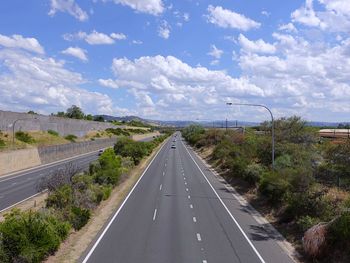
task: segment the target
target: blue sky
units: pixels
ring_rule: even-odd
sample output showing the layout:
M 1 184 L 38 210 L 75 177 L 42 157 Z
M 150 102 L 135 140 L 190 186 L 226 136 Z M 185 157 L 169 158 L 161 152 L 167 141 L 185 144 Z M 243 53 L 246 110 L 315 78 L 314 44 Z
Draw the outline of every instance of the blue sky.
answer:
M 206 1 L 184 0 L 180 1 L 160 0 L 55 0 L 31 1 L 11 0 L 0 3 L 0 109 L 16 111 L 34 110 L 46 114 L 63 110 L 74 104 L 79 105 L 86 113 L 118 115 L 137 115 L 148 118 L 165 120 L 174 119 L 232 119 L 260 121 L 268 118 L 268 114 L 261 109 L 225 106 L 226 102 L 265 104 L 271 108 L 276 117 L 299 115 L 308 120 L 329 121 L 349 121 L 350 105 L 350 0 L 296 0 L 284 1 L 276 0 Z

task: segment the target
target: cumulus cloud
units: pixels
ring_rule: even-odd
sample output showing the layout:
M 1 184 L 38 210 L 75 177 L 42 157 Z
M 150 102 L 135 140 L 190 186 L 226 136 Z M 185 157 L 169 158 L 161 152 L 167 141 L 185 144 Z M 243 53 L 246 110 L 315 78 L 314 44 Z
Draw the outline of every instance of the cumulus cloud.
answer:
M 66 55 L 70 55 L 79 59 L 85 62 L 88 61 L 87 55 L 87 51 L 78 47 L 68 47 L 68 48 L 62 51 L 62 53 Z
M 162 0 L 101 0 L 104 1 L 112 1 L 117 4 L 119 4 L 130 7 L 131 8 L 138 12 L 145 13 L 153 15 L 159 15 L 164 12 L 165 9 Z
M 37 40 L 38 39 L 32 38 L 26 38 L 21 35 L 15 35 L 9 36 L 1 35 L 0 33 L 0 46 L 2 46 L 8 48 L 13 48 L 22 49 L 36 53 L 41 54 L 45 54 L 44 49 Z
M 281 31 L 291 32 L 293 33 L 297 33 L 298 31 L 294 25 L 293 23 L 286 23 L 288 24 L 284 24 L 280 25 L 278 29 Z
M 76 4 L 74 0 L 51 0 L 50 3 L 50 10 L 48 14 L 53 17 L 58 11 L 67 13 L 71 15 L 80 21 L 84 21 L 88 20 L 88 15 L 85 11 L 80 8 L 78 4 Z
M 224 8 L 220 6 L 215 7 L 211 5 L 209 5 L 207 11 L 208 11 L 207 20 L 208 22 L 216 25 L 223 28 L 231 28 L 240 30 L 245 31 L 247 31 L 251 29 L 258 28 L 262 25 L 261 24 L 243 15 L 230 10 Z
M 260 39 L 256 41 L 252 41 L 248 39 L 242 34 L 240 34 L 238 39 L 243 51 L 249 52 L 260 53 L 271 53 L 269 54 L 275 53 L 276 49 L 274 45 L 272 44 L 267 43 L 261 39 Z
M 294 11 L 291 15 L 293 21 L 304 25 L 310 27 L 315 27 L 320 29 L 326 32 L 339 32 L 348 33 L 350 29 L 350 2 L 347 0 L 318 0 L 321 7 L 317 10 L 314 9 L 313 0 L 306 0 L 304 5 L 298 9 Z
M 32 110 L 47 114 L 64 110 L 73 104 L 81 106 L 85 112 L 104 114 L 116 114 L 121 112 L 125 113 L 125 110 L 114 106 L 110 97 L 99 92 L 95 92 L 86 90 L 81 87 L 86 81 L 81 74 L 66 69 L 64 62 L 46 56 L 37 52 L 33 53 L 31 49 L 13 49 L 12 46 L 0 49 L 0 66 L 3 70 L 0 73 L 0 109 L 25 111 Z
M 112 33 L 108 35 L 104 33 L 96 32 L 98 31 L 94 30 L 90 33 L 88 33 L 81 31 L 77 32 L 79 33 L 71 34 L 65 34 L 64 33 L 63 38 L 68 41 L 79 40 L 85 40 L 88 44 L 93 45 L 115 44 L 115 40 L 123 40 L 127 38 L 123 33 Z
M 193 112 L 197 114 L 207 109 L 208 105 L 214 105 L 220 103 L 224 106 L 224 99 L 230 96 L 235 96 L 241 98 L 249 97 L 264 96 L 264 91 L 251 83 L 246 78 L 234 78 L 221 71 L 213 71 L 203 67 L 193 67 L 185 63 L 176 57 L 170 56 L 164 57 L 159 55 L 152 57 L 145 56 L 134 60 L 130 60 L 126 58 L 114 58 L 112 65 L 112 70 L 116 78 L 114 80 L 108 79 L 104 80 L 100 79 L 100 84 L 112 88 L 122 88 L 128 90 L 138 102 L 140 107 L 147 107 L 149 112 L 150 108 L 154 109 L 153 114 L 156 112 L 163 114 L 163 118 L 170 112 L 176 109 L 180 112 L 178 116 L 191 118 Z

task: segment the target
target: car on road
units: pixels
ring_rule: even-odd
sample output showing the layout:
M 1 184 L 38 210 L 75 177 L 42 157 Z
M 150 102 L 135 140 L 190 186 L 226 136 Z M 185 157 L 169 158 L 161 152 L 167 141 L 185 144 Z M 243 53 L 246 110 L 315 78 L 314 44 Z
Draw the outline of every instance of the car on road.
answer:
M 171 146 L 172 149 L 176 149 L 176 146 L 174 145 Z

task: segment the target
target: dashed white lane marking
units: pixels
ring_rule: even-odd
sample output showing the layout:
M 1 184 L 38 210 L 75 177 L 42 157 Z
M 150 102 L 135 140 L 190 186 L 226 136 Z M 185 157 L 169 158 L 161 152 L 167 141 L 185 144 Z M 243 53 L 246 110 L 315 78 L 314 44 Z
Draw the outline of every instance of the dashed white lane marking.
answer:
M 155 209 L 153 217 L 153 221 L 155 221 L 157 213 L 157 209 Z
M 189 190 L 187 187 L 186 189 L 187 193 Z
M 207 263 L 207 260 L 203 260 L 202 263 Z
M 190 208 L 193 209 L 193 205 L 191 204 L 190 203 Z
M 185 180 L 185 185 L 187 185 L 187 182 Z
M 165 172 L 163 172 L 163 176 L 165 176 Z
M 165 168 L 167 165 L 167 163 L 165 163 Z
M 193 217 L 193 222 L 196 223 L 197 221 L 196 217 Z
M 201 236 L 198 232 L 197 234 L 197 239 L 199 242 L 202 241 Z
M 161 183 L 159 190 L 162 190 L 162 185 Z
M 15 182 L 10 185 L 16 185 L 18 183 L 16 182 Z
M 189 200 L 191 198 L 189 194 L 188 197 Z

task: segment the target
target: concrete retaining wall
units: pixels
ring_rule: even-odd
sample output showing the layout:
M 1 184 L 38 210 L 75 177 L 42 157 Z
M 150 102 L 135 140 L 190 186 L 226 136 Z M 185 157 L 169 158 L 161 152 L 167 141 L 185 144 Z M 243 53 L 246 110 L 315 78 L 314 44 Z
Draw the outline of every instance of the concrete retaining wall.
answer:
M 38 150 L 41 161 L 42 164 L 46 164 L 52 162 L 82 154 L 97 150 L 114 145 L 117 139 L 114 138 L 106 139 L 97 139 L 94 141 L 89 141 L 76 143 L 72 143 L 60 145 L 47 146 L 38 148 Z
M 5 131 L 12 131 L 12 127 L 14 122 L 18 120 L 15 125 L 15 130 L 30 131 L 40 130 L 41 131 L 53 130 L 58 132 L 61 136 L 65 136 L 69 134 L 73 134 L 79 137 L 86 135 L 89 131 L 100 130 L 104 130 L 108 128 L 115 128 L 115 126 L 109 123 L 97 122 L 93 121 L 77 120 L 73 119 L 56 117 L 52 116 L 39 115 L 34 115 L 25 113 L 21 113 L 5 111 L 0 111 L 0 130 Z
M 25 149 L 13 151 L 5 152 L 0 152 L 0 175 L 8 174 L 9 173 L 28 168 L 37 166 L 41 164 L 41 162 L 37 148 L 32 148 L 30 149 Z
M 72 143 L 60 145 L 48 146 L 38 148 L 34 148 L 12 151 L 4 152 L 0 152 L 0 176 L 13 172 L 37 166 L 43 164 L 45 164 L 82 154 L 108 147 L 113 146 L 118 138 L 109 138 L 107 139 L 97 139 L 94 141 L 89 141 L 76 143 Z

